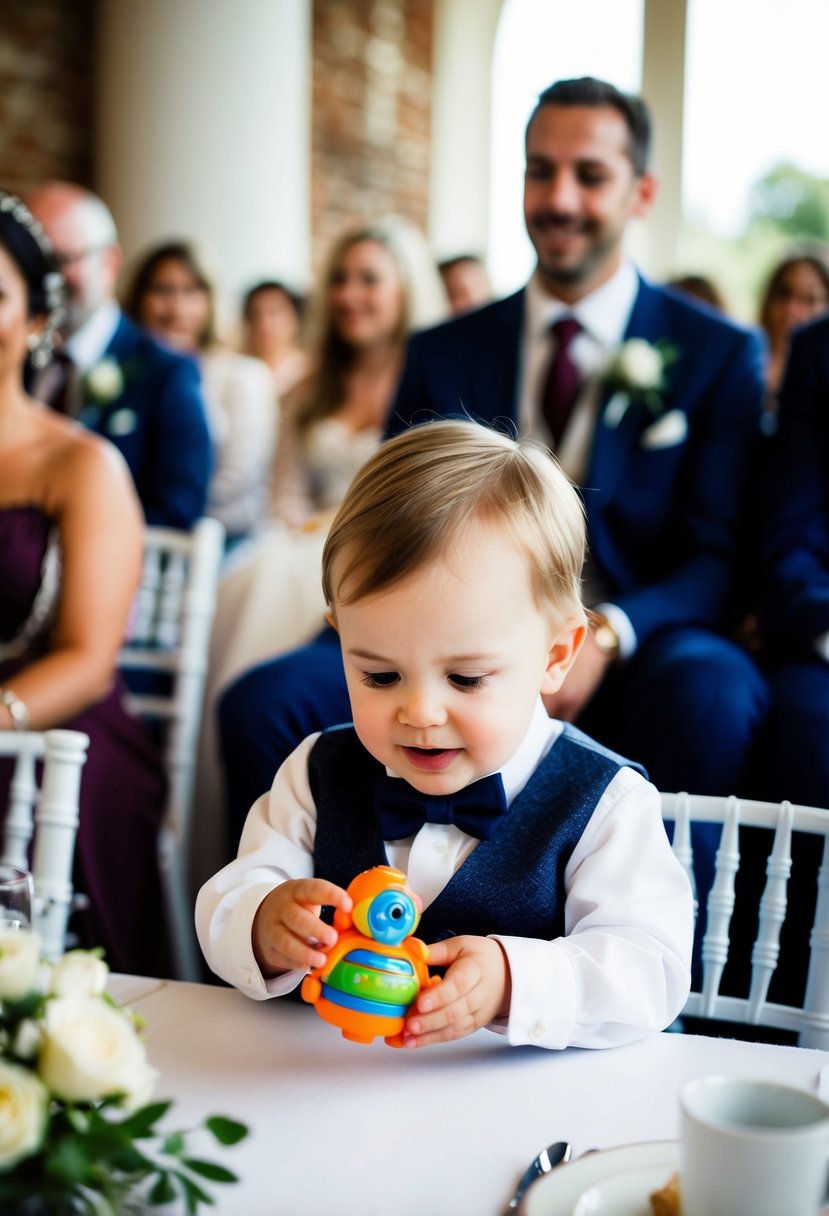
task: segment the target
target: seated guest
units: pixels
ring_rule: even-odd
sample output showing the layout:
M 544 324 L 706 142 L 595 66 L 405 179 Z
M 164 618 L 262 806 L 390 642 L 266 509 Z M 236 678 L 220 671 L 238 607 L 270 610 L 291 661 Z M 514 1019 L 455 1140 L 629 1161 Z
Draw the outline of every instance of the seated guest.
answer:
M 243 315 L 246 331 L 245 348 L 250 354 L 266 363 L 273 375 L 277 398 L 281 399 L 309 372 L 309 357 L 300 340 L 305 304 L 304 298 L 277 280 L 265 280 L 250 288 L 244 299 Z
M 794 328 L 815 319 L 829 308 L 829 264 L 815 253 L 804 253 L 789 255 L 778 263 L 771 273 L 763 292 L 759 312 L 760 323 L 767 339 L 766 394 L 762 426 L 765 433 L 773 433 L 776 428 L 779 391 L 788 356 L 790 336 Z
M 666 281 L 666 286 L 680 292 L 721 312 L 727 312 L 725 301 L 718 287 L 710 277 L 697 274 L 685 274 Z
M 330 531 L 323 558 L 323 580 L 331 624 L 339 633 L 354 725 L 310 736 L 294 752 L 249 813 L 236 859 L 201 890 L 196 913 L 200 943 L 213 970 L 256 1000 L 288 993 L 312 967 L 323 967 L 338 932 L 320 916 L 321 904 L 350 913 L 349 882 L 372 865 L 391 865 L 403 871 L 425 910 L 416 932 L 428 944 L 430 964 L 448 968 L 442 981 L 417 995 L 391 1045 L 416 1049 L 463 1037 L 486 1025 L 504 1031 L 511 1045 L 610 1047 L 665 1028 L 687 999 L 693 922 L 691 887 L 666 838 L 657 792 L 632 765 L 546 713 L 542 699 L 564 683 L 587 631 L 579 590 L 586 540 L 580 498 L 547 451 L 462 420 L 414 428 L 384 445 L 357 476 Z
M 403 219 L 392 217 L 348 229 L 334 245 L 322 272 L 312 308 L 312 372 L 281 401 L 282 415 L 274 484 L 275 526 L 221 579 L 212 636 L 199 788 L 206 799 L 215 799 L 219 784 L 212 718 L 217 697 L 240 672 L 309 639 L 323 625 L 325 608 L 319 581 L 319 565 L 326 529 L 354 475 L 378 443 L 400 373 L 406 338 L 412 326 L 431 323 L 446 313 L 441 285 L 424 237 Z M 241 828 L 241 813 L 232 827 L 234 848 Z
M 0 191 L 0 285 L 4 334 L 0 367 L 0 731 L 67 727 L 88 733 L 91 743 L 81 783 L 75 874 L 76 889 L 91 901 L 79 929 L 85 945 L 102 945 L 114 970 L 158 975 L 165 974 L 165 939 L 156 849 L 165 790 L 160 757 L 143 724 L 126 712 L 114 670 L 141 571 L 143 527 L 140 507 L 124 460 L 111 444 L 37 402 L 23 390 L 23 365 L 30 350 L 37 364 L 46 361 L 60 307 L 62 283 L 42 229 L 18 198 Z M 5 807 L 11 768 L 7 761 L 0 765 L 0 787 Z
M 451 312 L 457 315 L 471 310 L 491 301 L 493 293 L 485 267 L 481 258 L 474 254 L 461 254 L 438 263 L 438 269 L 443 280 Z
M 192 361 L 168 351 L 120 312 L 114 293 L 122 258 L 113 219 L 103 202 L 85 189 L 65 182 L 46 182 L 29 195 L 29 206 L 49 237 L 65 279 L 68 298 L 59 359 L 35 379 L 35 395 L 110 440 L 123 455 L 133 477 L 148 524 L 187 529 L 204 514 L 212 458 L 209 433 L 197 368 Z
M 754 663 L 729 637 L 740 517 L 762 398 L 762 351 L 756 335 L 645 280 L 624 255 L 625 232 L 653 203 L 658 185 L 648 165 L 649 118 L 643 102 L 591 78 L 557 83 L 543 93 L 526 129 L 525 220 L 537 254 L 537 268 L 525 290 L 413 337 L 386 433 L 441 416 L 468 415 L 495 425 L 505 422 L 553 447 L 563 468 L 583 490 L 590 541 L 584 595 L 600 626 L 589 634 L 563 687 L 548 698 L 548 711 L 587 730 L 605 744 L 643 764 L 659 789 L 716 793 L 739 790 L 753 740 L 767 707 L 767 689 Z M 345 718 L 349 707 L 339 652 L 330 636 L 252 671 L 227 693 L 220 709 L 233 802 L 248 805 L 269 786 L 277 767 L 302 737 Z M 586 181 L 582 166 L 589 162 L 595 170 Z
M 125 313 L 174 350 L 192 357 L 199 366 L 214 452 L 214 467 L 209 486 L 206 512 L 225 526 L 228 548 L 257 532 L 265 520 L 276 431 L 275 396 L 271 380 L 261 362 L 221 346 L 216 340 L 214 289 L 191 244 L 172 241 L 154 248 L 139 261 L 125 295 Z
M 763 591 L 760 616 L 772 695 L 772 709 L 759 753 L 765 796 L 829 808 L 829 535 L 829 318 L 823 318 L 797 331 L 791 341 L 791 351 L 780 394 L 779 431 L 772 441 L 764 502 Z

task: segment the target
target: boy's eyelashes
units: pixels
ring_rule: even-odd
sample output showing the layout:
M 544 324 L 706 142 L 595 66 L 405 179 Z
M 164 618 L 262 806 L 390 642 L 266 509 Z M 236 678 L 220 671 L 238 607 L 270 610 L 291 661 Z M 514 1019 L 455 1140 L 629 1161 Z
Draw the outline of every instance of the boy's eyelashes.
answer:
M 392 671 L 368 672 L 363 674 L 362 683 L 370 689 L 381 689 L 391 687 L 397 683 L 400 678 L 399 673 Z M 464 675 L 456 673 L 449 673 L 446 678 L 458 689 L 465 692 L 476 691 L 486 686 L 488 680 L 486 675 Z

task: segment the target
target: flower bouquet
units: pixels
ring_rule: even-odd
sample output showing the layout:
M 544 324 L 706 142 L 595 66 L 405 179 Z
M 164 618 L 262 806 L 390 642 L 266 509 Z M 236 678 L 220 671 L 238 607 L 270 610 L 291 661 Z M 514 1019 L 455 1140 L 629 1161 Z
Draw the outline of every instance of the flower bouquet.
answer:
M 109 970 L 98 952 L 71 951 L 51 967 L 40 962 L 38 935 L 30 931 L 0 928 L 0 1212 L 7 1216 L 121 1216 L 182 1202 L 187 1213 L 196 1213 L 201 1205 L 215 1202 L 203 1184 L 236 1182 L 236 1176 L 224 1167 L 192 1155 L 187 1146 L 188 1133 L 157 1130 L 172 1103 L 148 1101 L 159 1075 L 148 1063 L 136 1016 L 118 1006 L 105 992 Z M 243 1124 L 215 1115 L 193 1130 L 209 1132 L 221 1145 L 234 1145 L 248 1133 Z

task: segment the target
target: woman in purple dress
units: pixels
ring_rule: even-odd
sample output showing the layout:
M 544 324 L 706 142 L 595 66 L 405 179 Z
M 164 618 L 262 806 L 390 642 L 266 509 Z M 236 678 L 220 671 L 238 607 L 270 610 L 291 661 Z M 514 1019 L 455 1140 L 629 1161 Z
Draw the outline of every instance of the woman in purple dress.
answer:
M 60 309 L 62 283 L 43 232 L 20 200 L 0 190 L 0 730 L 70 727 L 89 733 L 91 743 L 82 781 L 75 886 L 90 902 L 77 927 L 83 944 L 103 946 L 114 970 L 156 974 L 163 971 L 166 952 L 155 842 L 163 806 L 164 782 L 160 757 L 145 727 L 124 709 L 114 667 L 140 574 L 143 519 L 127 468 L 111 444 L 38 403 L 24 390 L 24 369 L 29 358 L 37 365 L 47 361 Z M 6 806 L 10 764 L 0 768 L 0 807 Z

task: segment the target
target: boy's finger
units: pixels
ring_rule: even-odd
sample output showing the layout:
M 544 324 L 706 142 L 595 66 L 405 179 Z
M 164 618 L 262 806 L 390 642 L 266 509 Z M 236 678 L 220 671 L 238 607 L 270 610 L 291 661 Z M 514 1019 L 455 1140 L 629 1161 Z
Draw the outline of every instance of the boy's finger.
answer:
M 343 888 L 327 880 L 319 878 L 297 880 L 294 896 L 298 901 L 316 905 L 330 905 L 349 912 L 352 907 L 352 899 Z

